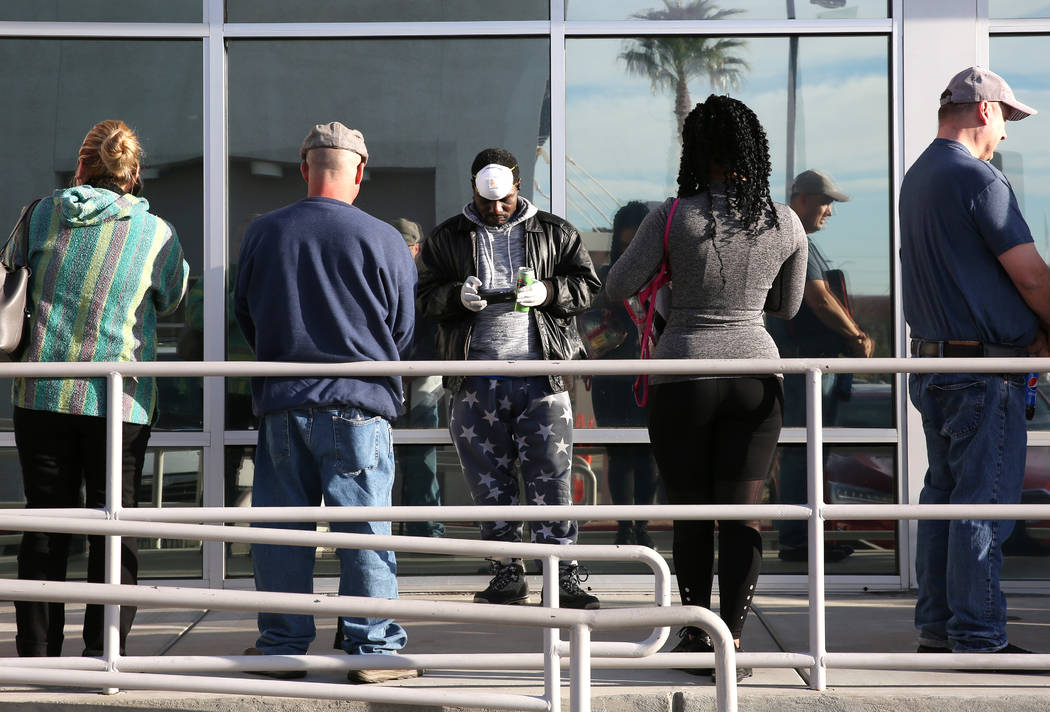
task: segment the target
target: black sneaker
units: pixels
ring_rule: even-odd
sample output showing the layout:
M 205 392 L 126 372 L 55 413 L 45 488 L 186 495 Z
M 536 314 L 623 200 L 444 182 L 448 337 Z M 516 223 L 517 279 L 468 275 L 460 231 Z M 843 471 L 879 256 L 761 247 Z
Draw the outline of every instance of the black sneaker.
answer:
M 1024 674 L 1045 675 L 1050 671 L 1043 669 L 1033 669 L 1007 668 L 1005 669 L 977 669 L 961 670 L 961 672 L 969 672 L 985 674 Z M 1013 644 L 1007 644 L 1005 647 L 991 652 L 995 654 L 1033 654 L 1033 651 L 1021 647 Z
M 739 667 L 736 668 L 736 681 L 738 683 L 753 675 L 753 668 Z M 711 674 L 712 682 L 716 682 L 716 671 L 712 669 Z M 736 652 L 741 652 L 742 648 L 739 646 L 736 647 Z
M 713 645 L 707 633 L 697 627 L 687 626 L 679 630 L 678 635 L 681 641 L 669 652 L 676 653 L 702 653 L 713 652 Z M 705 677 L 713 675 L 713 668 L 675 668 L 691 675 Z
M 559 575 L 559 606 L 563 608 L 582 609 L 591 610 L 600 608 L 600 603 L 598 598 L 584 590 L 579 583 L 587 580 L 587 570 L 577 565 L 560 566 Z
M 257 671 L 248 671 L 249 674 L 258 675 L 280 680 L 291 680 L 304 678 L 308 673 L 304 670 L 259 670 Z M 250 647 L 244 650 L 244 655 L 255 656 L 260 656 L 267 654 L 255 647 Z
M 635 536 L 638 544 L 655 550 L 657 548 L 654 541 L 648 531 L 647 524 L 643 523 L 635 525 Z
M 523 604 L 528 602 L 529 592 L 523 566 L 519 563 L 502 564 L 493 560 L 492 567 L 494 575 L 485 591 L 475 593 L 474 602 L 478 603 L 501 604 Z
M 632 523 L 623 523 L 618 526 L 617 533 L 614 542 L 615 545 L 634 545 L 638 543 L 634 527 Z

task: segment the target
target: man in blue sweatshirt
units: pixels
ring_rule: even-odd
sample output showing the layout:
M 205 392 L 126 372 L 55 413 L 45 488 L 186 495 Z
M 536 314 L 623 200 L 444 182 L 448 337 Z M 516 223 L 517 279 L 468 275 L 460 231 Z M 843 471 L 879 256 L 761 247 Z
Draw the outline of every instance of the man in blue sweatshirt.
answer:
M 368 153 L 361 133 L 336 122 L 314 126 L 302 144 L 300 168 L 309 190 L 307 198 L 255 219 L 247 229 L 241 249 L 234 299 L 235 317 L 259 361 L 320 362 L 396 361 L 412 344 L 416 268 L 399 232 L 352 205 L 360 189 Z M 390 422 L 403 407 L 400 377 L 338 378 L 252 378 L 253 408 L 261 420 L 256 454 L 252 506 L 260 506 L 345 506 L 390 506 L 394 469 Z M 313 548 L 256 544 L 252 548 L 256 590 L 305 593 L 313 592 Z M 341 566 L 339 595 L 397 598 L 396 564 L 393 551 L 338 549 Z M 305 654 L 316 633 L 312 616 L 264 612 L 258 615 L 259 639 L 245 654 Z M 350 654 L 393 654 L 407 643 L 405 629 L 390 619 L 340 617 L 336 644 Z M 356 683 L 417 677 L 418 671 L 390 666 L 394 669 L 351 670 L 347 678 Z M 332 531 L 390 535 L 390 522 L 332 523 Z M 266 524 L 313 531 L 315 523 Z M 284 678 L 304 676 L 303 670 L 266 673 Z

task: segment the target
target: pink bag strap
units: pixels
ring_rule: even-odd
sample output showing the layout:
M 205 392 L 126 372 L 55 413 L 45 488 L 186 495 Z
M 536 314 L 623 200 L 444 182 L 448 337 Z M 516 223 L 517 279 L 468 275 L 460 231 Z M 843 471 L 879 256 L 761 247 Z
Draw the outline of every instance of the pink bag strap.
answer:
M 663 246 L 663 256 L 660 268 L 656 276 L 646 287 L 649 292 L 647 312 L 641 332 L 640 347 L 640 359 L 651 359 L 654 340 L 652 333 L 656 310 L 657 294 L 660 288 L 672 280 L 669 261 L 669 236 L 673 218 L 680 199 L 676 198 L 671 205 L 665 226 Z M 648 375 L 640 374 L 636 379 L 634 389 L 636 401 L 639 406 L 643 406 L 647 403 L 649 379 Z
M 662 286 L 672 279 L 669 262 L 669 235 L 672 222 L 679 201 L 676 197 L 671 206 L 665 226 L 663 246 L 663 256 L 660 269 L 656 278 L 650 282 L 652 290 L 642 333 L 643 333 L 641 358 L 646 359 L 651 357 L 652 340 L 651 336 L 656 310 L 656 294 Z

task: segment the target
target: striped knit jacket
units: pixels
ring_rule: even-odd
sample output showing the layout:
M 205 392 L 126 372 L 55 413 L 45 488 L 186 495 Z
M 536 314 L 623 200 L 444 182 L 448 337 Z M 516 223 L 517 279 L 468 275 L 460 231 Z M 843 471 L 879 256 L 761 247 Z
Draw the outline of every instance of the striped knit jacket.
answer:
M 22 264 L 27 252 L 31 275 L 29 286 L 31 305 L 30 335 L 23 362 L 154 361 L 157 355 L 157 317 L 176 310 L 186 289 L 189 270 L 173 227 L 148 212 L 148 200 L 87 185 L 58 190 L 38 203 L 29 219 L 28 252 L 21 231 L 0 253 L 4 265 Z M 72 379 L 18 378 L 12 385 L 12 403 L 23 408 L 73 414 L 106 416 L 106 379 Z M 154 378 L 127 378 L 124 382 L 122 421 L 141 424 L 151 423 L 156 405 L 156 387 Z

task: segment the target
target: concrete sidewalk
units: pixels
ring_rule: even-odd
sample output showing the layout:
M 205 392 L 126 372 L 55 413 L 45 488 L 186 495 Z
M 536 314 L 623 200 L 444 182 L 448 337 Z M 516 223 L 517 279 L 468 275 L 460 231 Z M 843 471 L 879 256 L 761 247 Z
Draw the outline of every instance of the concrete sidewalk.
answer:
M 1026 674 L 994 675 L 964 672 L 829 669 L 827 690 L 819 693 L 809 690 L 800 672 L 783 669 L 758 669 L 739 686 L 740 710 L 862 710 L 866 712 L 889 710 L 970 712 L 980 710 L 1050 710 L 1050 675 Z M 107 697 L 85 689 L 4 685 L 0 690 L 0 711 L 36 712 L 46 710 L 266 710 L 270 712 L 321 710 L 390 712 L 414 707 L 353 702 L 129 691 Z M 237 655 L 254 643 L 256 635 L 254 615 L 221 611 L 142 609 L 128 645 L 130 655 Z M 827 596 L 828 652 L 912 652 L 915 647 L 912 625 L 913 595 L 872 593 Z M 714 709 L 714 686 L 709 681 L 676 670 L 593 669 L 593 709 L 614 712 L 690 712 Z M 406 653 L 493 652 L 541 651 L 541 633 L 510 626 L 467 630 L 460 623 L 406 622 L 410 640 Z M 745 632 L 744 647 L 749 652 L 805 652 L 808 635 L 808 609 L 805 596 L 761 595 L 754 598 L 754 615 Z M 541 671 L 474 671 L 432 670 L 420 679 L 387 685 L 485 690 L 525 694 L 542 694 Z M 1050 597 L 1011 595 L 1009 632 L 1013 643 L 1042 652 L 1050 649 Z M 14 618 L 11 604 L 0 604 L 0 657 L 14 656 Z M 78 653 L 83 606 L 68 606 L 66 654 Z M 318 636 L 312 652 L 329 654 L 335 621 L 318 620 Z M 640 595 L 616 595 L 599 591 L 604 607 L 650 604 L 650 600 Z M 594 635 L 594 639 L 642 640 L 648 631 L 634 630 Z M 311 672 L 306 681 L 338 683 L 346 680 L 339 672 Z M 404 597 L 469 601 L 468 594 L 410 593 Z M 673 633 L 665 651 L 678 641 Z

